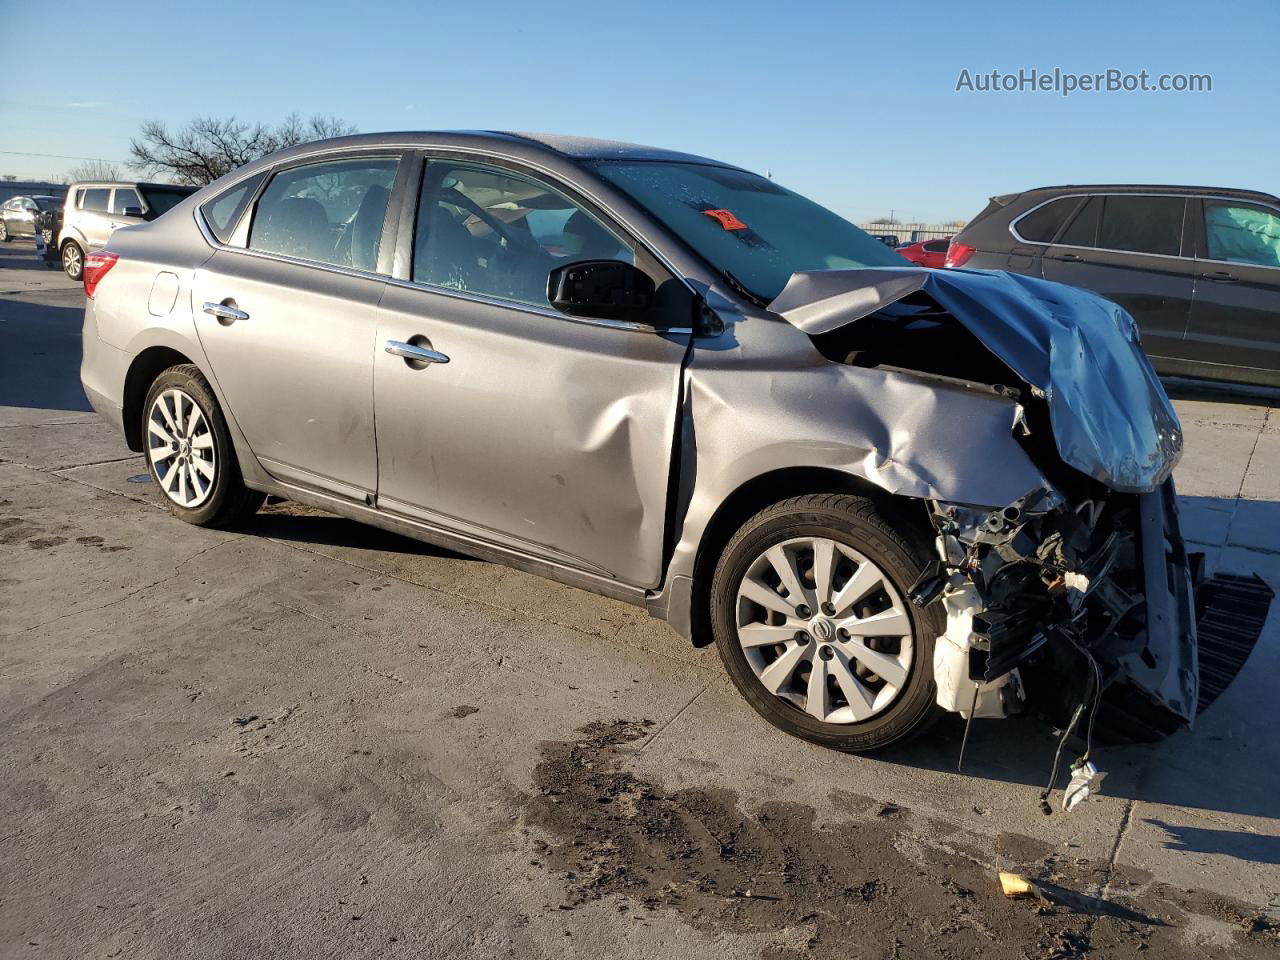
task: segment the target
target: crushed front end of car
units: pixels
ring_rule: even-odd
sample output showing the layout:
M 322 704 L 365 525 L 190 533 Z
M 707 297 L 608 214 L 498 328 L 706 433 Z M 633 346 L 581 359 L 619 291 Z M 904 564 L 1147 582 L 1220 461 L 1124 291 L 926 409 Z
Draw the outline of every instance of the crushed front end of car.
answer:
M 939 705 L 970 719 L 1033 712 L 1065 731 L 1087 732 L 1100 742 L 1150 742 L 1194 723 L 1197 713 L 1231 681 L 1255 644 L 1272 597 L 1258 578 L 1224 578 L 1201 588 L 1201 555 L 1188 553 L 1180 531 L 1172 472 L 1181 454 L 1182 436 L 1175 412 L 1140 346 L 1136 325 L 1126 311 L 1096 295 L 1059 284 L 1001 272 L 885 268 L 797 273 L 769 307 L 808 334 L 827 359 L 852 366 L 905 371 L 998 392 L 1016 402 L 1015 437 L 1047 482 L 1004 504 L 926 500 L 939 556 L 910 589 L 912 603 L 942 605 L 948 627 L 935 642 L 933 667 Z M 1197 621 L 1215 623 L 1209 646 L 1198 636 Z M 1248 607 L 1233 623 L 1223 604 Z

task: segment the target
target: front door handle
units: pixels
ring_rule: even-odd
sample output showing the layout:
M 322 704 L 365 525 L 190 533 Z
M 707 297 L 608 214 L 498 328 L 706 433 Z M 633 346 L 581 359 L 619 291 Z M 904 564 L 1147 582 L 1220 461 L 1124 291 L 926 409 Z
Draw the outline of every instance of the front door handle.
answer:
M 1060 261 L 1074 263 L 1081 263 L 1085 262 L 1083 258 L 1077 255 L 1069 253 L 1061 254 L 1057 257 Z
M 249 320 L 249 314 L 225 302 L 223 303 L 205 302 L 202 309 L 205 313 L 215 317 L 224 324 L 229 324 L 238 320 Z
M 1238 277 L 1225 271 L 1218 271 L 1205 273 L 1201 275 L 1202 278 L 1210 281 L 1224 283 L 1233 283 L 1238 282 Z
M 427 346 L 422 346 L 407 342 L 388 340 L 385 344 L 385 351 L 390 354 L 404 358 L 411 366 L 415 363 L 426 364 L 442 364 L 450 362 L 450 357 Z M 422 367 L 415 367 L 415 369 L 422 369 Z

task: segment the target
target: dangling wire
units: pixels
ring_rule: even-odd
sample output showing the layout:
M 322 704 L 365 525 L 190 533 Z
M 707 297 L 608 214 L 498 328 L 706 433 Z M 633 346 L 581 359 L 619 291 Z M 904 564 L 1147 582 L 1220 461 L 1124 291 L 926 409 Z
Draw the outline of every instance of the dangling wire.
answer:
M 1062 752 L 1066 741 L 1071 735 L 1085 708 L 1085 702 L 1082 701 L 1075 710 L 1069 723 L 1060 737 L 1055 754 L 1048 784 L 1040 796 L 1041 810 L 1046 815 L 1052 815 L 1052 807 L 1048 802 L 1048 798 L 1052 791 L 1059 771 Z

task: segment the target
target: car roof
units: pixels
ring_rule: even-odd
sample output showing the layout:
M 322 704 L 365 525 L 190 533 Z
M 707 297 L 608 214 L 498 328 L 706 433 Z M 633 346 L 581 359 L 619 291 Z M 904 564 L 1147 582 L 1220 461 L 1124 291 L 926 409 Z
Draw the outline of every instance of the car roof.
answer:
M 1190 195 L 1209 195 L 1243 199 L 1258 200 L 1273 204 L 1279 202 L 1276 196 L 1265 192 L 1239 188 L 1185 185 L 1157 184 L 1066 184 L 1031 188 L 1013 196 L 1023 196 L 1031 194 L 1062 193 L 1163 193 Z
M 731 164 L 689 153 L 626 142 L 550 133 L 483 130 L 454 130 L 450 131 L 408 131 L 361 134 L 300 144 L 263 159 L 269 163 L 331 149 L 349 149 L 386 146 L 449 147 L 490 147 L 518 153 L 551 155 L 559 159 L 582 160 L 638 160 L 688 163 L 740 169 Z
M 179 184 L 130 180 L 96 180 L 94 181 L 79 181 L 69 184 L 67 189 L 88 187 L 93 188 L 117 188 L 121 187 L 130 188 L 142 187 L 172 189 L 176 188 L 194 192 L 200 188 L 194 186 Z

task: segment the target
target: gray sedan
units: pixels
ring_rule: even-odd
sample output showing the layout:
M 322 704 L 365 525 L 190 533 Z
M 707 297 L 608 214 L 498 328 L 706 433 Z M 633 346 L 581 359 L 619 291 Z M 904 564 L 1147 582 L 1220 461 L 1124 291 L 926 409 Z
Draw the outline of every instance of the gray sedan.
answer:
M 94 406 L 141 452 L 175 516 L 198 525 L 244 524 L 270 493 L 639 605 L 695 643 L 714 641 L 734 682 L 763 717 L 790 733 L 843 750 L 869 750 L 918 733 L 940 712 L 991 718 L 1029 710 L 1063 726 L 1085 706 L 1115 740 L 1157 737 L 1194 720 L 1198 684 L 1191 566 L 1180 537 L 1170 474 L 1180 454 L 1181 430 L 1124 311 L 1088 293 L 1009 274 L 918 269 L 832 212 L 764 177 L 706 158 L 626 144 L 531 134 L 457 133 L 358 136 L 297 147 L 234 171 L 149 224 L 121 229 L 85 263 L 84 388 Z

